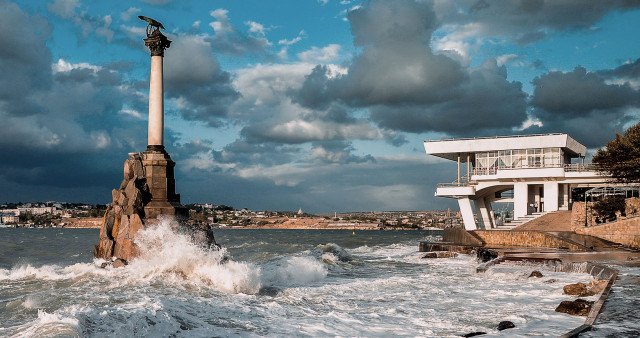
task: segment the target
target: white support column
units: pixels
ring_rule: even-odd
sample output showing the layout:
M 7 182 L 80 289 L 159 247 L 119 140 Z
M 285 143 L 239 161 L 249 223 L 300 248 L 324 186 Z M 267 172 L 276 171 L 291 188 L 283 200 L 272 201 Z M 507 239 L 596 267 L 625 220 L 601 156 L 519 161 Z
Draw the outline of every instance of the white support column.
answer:
M 467 230 L 477 230 L 476 221 L 475 223 L 474 214 L 471 205 L 470 199 L 465 197 L 466 198 L 458 198 L 458 202 L 459 206 L 462 216 L 466 231 Z
M 164 115 L 163 88 L 163 57 L 158 55 L 152 55 L 151 60 L 150 89 L 149 96 L 149 110 L 148 133 L 148 145 L 163 145 Z
M 491 204 L 484 198 L 477 198 L 474 202 L 478 216 L 478 221 L 480 228 L 489 229 L 493 227 L 491 223 L 491 217 L 489 213 L 489 209 L 486 204 Z
M 527 215 L 528 193 L 528 187 L 527 183 L 521 182 L 515 182 L 514 185 L 514 219 L 516 220 Z
M 547 212 L 558 211 L 559 208 L 558 203 L 559 194 L 558 181 L 548 181 L 544 183 L 544 209 L 543 211 Z
M 460 186 L 460 166 L 461 160 L 459 152 L 457 155 L 457 178 L 458 186 Z

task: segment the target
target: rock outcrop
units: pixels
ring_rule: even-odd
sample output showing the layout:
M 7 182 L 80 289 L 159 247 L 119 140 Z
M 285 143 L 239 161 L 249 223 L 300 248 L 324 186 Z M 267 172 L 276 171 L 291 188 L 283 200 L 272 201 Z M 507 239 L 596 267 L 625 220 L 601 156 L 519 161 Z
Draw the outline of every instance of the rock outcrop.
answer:
M 124 165 L 124 178 L 119 188 L 112 191 L 112 202 L 105 213 L 101 227 L 99 244 L 94 247 L 94 256 L 110 261 L 114 260 L 112 267 L 124 266 L 132 259 L 140 255 L 140 248 L 136 245 L 134 240 L 137 232 L 157 222 L 156 218 L 146 219 L 145 208 L 152 200 L 152 194 L 146 178 L 146 170 L 143 159 L 143 155 L 139 153 L 131 153 Z M 197 227 L 192 227 L 182 224 L 178 218 L 173 226 L 175 231 L 188 234 L 193 242 L 211 248 L 219 248 L 215 241 L 211 226 Z
M 144 205 L 150 201 L 151 197 L 147 183 L 140 153 L 131 153 L 124 165 L 124 178 L 119 188 L 112 191 L 112 202 L 105 213 L 100 233 L 100 243 L 94 247 L 94 256 L 106 260 L 116 257 L 127 261 L 139 255 L 139 249 L 133 240 L 137 231 L 145 227 L 144 218 Z

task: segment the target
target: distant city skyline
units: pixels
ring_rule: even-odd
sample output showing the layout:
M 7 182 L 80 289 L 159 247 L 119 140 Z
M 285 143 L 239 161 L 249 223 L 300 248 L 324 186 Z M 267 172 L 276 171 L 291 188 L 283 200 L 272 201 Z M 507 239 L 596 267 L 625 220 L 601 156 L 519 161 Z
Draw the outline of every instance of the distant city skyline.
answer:
M 437 183 L 455 180 L 455 164 L 425 155 L 422 141 L 442 138 L 564 132 L 587 146 L 589 155 L 639 119 L 640 113 L 640 48 L 636 35 L 640 27 L 640 1 L 470 1 L 245 0 L 206 2 L 187 0 L 102 1 L 60 0 L 41 2 L 0 0 L 0 162 L 0 202 L 63 200 L 73 202 L 110 203 L 111 190 L 119 186 L 127 153 L 146 149 L 150 55 L 142 40 L 146 23 L 136 17 L 141 14 L 163 22 L 172 45 L 165 53 L 165 144 L 176 164 L 176 188 L 184 203 L 214 203 L 255 210 L 302 210 L 314 213 L 396 210 L 458 209 L 455 201 L 433 197 Z

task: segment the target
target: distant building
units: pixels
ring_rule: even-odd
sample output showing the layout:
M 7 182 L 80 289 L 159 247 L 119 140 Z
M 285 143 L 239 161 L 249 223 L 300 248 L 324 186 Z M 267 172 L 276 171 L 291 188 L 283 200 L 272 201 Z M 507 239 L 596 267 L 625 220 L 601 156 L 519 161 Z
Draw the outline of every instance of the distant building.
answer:
M 451 183 L 438 184 L 435 196 L 457 199 L 464 224 L 467 230 L 482 228 L 488 229 L 496 227 L 495 216 L 490 202 L 514 203 L 514 220 L 536 213 L 571 209 L 573 188 L 601 185 L 605 183 L 606 178 L 595 171 L 593 165 L 584 163 L 586 147 L 566 134 L 542 134 L 539 135 L 505 136 L 465 139 L 448 139 L 436 141 L 424 141 L 426 154 L 457 161 L 457 179 Z M 476 209 L 478 225 L 475 220 L 471 202 L 473 200 Z M 513 191 L 512 196 L 504 193 Z M 577 163 L 572 163 L 572 159 L 577 159 Z

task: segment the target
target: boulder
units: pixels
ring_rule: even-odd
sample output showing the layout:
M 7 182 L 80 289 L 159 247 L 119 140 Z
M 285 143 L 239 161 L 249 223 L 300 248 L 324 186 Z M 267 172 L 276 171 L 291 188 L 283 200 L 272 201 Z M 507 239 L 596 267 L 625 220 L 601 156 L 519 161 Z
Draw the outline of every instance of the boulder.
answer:
M 563 290 L 564 294 L 571 295 L 579 295 L 583 294 L 587 292 L 587 289 L 585 284 L 579 282 L 579 283 L 574 284 L 570 284 L 563 287 Z
M 485 332 L 471 332 L 473 333 L 469 333 L 462 336 L 463 337 L 472 337 L 481 335 L 485 335 L 487 333 Z
M 479 259 L 483 262 L 487 262 L 494 259 L 498 257 L 498 252 L 494 250 L 483 248 L 479 248 L 477 251 L 477 258 Z
M 114 268 L 118 268 L 123 267 L 129 264 L 128 263 L 126 260 L 124 260 L 119 258 L 115 260 L 114 260 L 112 264 L 113 269 Z
M 564 301 L 554 310 L 557 312 L 565 313 L 573 315 L 586 316 L 588 315 L 594 302 L 581 299 L 577 299 L 574 301 Z
M 436 252 L 429 252 L 425 254 L 422 258 L 438 258 L 438 256 Z
M 549 284 L 554 283 L 558 281 L 558 279 L 551 279 L 547 280 L 543 283 L 545 283 Z
M 498 331 L 502 331 L 507 329 L 514 328 L 516 327 L 514 323 L 510 321 L 503 321 L 498 324 L 497 329 Z
M 437 253 L 437 258 L 454 258 L 458 256 L 458 254 L 454 252 L 448 251 L 444 251 L 446 252 L 441 252 Z
M 538 278 L 542 278 L 543 276 L 543 275 L 540 271 L 536 270 L 532 271 L 528 278 L 534 277 Z
M 564 293 L 568 295 L 576 295 L 580 297 L 585 297 L 592 296 L 601 292 L 606 286 L 608 282 L 607 280 L 594 280 L 587 285 L 580 283 L 573 284 L 567 285 L 563 288 Z

